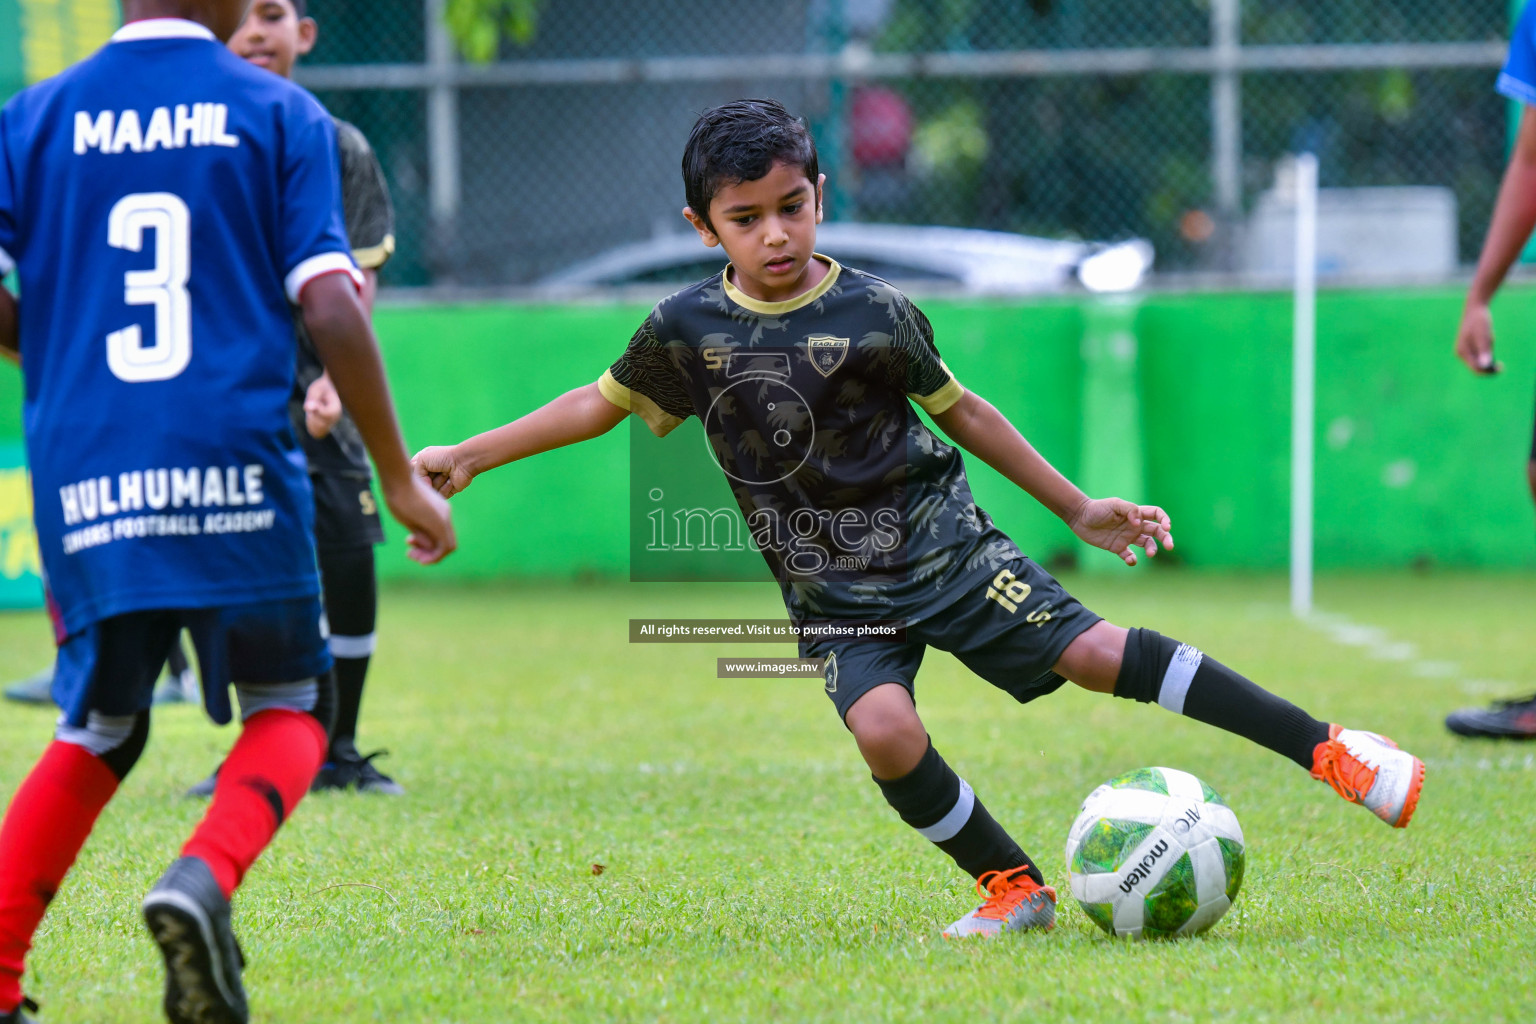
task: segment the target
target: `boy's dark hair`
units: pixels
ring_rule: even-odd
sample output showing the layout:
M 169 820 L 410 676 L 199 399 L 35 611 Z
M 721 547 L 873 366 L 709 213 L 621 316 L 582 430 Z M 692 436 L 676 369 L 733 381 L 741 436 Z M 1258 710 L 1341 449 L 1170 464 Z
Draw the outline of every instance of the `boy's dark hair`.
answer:
M 307 11 L 307 4 L 308 0 L 290 0 L 295 11 L 298 19 L 302 20 L 308 16 Z
M 766 176 L 777 161 L 800 167 L 814 188 L 819 176 L 817 150 L 807 126 L 777 101 L 770 99 L 744 99 L 721 105 L 702 113 L 693 127 L 681 162 L 687 205 L 713 230 L 708 211 L 710 203 L 721 188 Z

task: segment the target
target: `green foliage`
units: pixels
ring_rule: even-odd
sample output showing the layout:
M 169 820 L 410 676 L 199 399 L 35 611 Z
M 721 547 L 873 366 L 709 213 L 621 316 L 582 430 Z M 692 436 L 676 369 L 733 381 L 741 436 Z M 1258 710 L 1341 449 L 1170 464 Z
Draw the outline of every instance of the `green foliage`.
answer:
M 542 0 L 447 0 L 445 21 L 460 51 L 466 59 L 476 63 L 488 63 L 497 57 L 502 39 L 507 38 L 517 45 L 525 46 L 532 41 L 536 33 Z
M 973 174 L 987 157 L 990 145 L 981 110 L 974 102 L 961 100 L 920 124 L 915 132 L 913 142 L 916 159 L 926 172 L 945 178 Z

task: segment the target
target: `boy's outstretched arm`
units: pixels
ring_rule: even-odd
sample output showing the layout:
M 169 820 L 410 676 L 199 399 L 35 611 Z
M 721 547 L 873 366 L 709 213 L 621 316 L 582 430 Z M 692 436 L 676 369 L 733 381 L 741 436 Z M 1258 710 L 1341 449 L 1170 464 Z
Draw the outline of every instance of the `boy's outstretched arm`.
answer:
M 309 281 L 299 298 L 305 325 L 346 409 L 350 412 L 378 471 L 384 499 L 394 517 L 410 530 L 410 557 L 424 565 L 440 561 L 455 549 L 456 541 L 447 504 L 413 473 L 396 418 L 380 355 L 365 311 L 351 278 L 340 274 L 328 274 Z
M 456 445 L 430 447 L 418 452 L 413 461 L 417 472 L 428 479 L 442 496 L 450 497 L 464 490 L 478 473 L 540 453 L 600 436 L 624 420 L 630 414 L 601 395 L 597 382 L 566 392 L 548 404 L 505 425 L 472 437 Z
M 995 407 L 969 390 L 952 406 L 932 419 L 959 446 L 984 461 L 1060 517 L 1084 541 L 1118 554 L 1129 566 L 1137 564 L 1136 548 L 1142 548 L 1150 558 L 1155 555 L 1159 546 L 1173 548 L 1168 515 L 1157 506 L 1139 506 L 1119 498 L 1092 499 L 1059 473 Z

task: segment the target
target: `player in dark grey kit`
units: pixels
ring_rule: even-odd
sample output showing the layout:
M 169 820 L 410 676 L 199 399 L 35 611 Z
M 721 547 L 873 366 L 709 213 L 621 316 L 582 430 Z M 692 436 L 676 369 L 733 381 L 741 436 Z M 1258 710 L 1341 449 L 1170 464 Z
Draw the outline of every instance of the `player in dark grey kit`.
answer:
M 302 322 L 296 322 L 298 345 L 296 385 L 290 404 L 293 423 L 306 455 L 314 495 L 316 544 L 337 686 L 337 711 L 327 758 L 314 783 L 314 789 L 344 789 L 399 795 L 405 790 L 372 764 L 378 754 L 360 755 L 355 740 L 362 694 L 375 639 L 377 588 L 374 549 L 384 537 L 367 454 L 356 425 L 342 406 Z M 393 210 L 384 174 L 366 137 L 351 123 L 335 118 L 345 222 L 354 260 L 365 276 L 363 302 L 371 313 L 379 268 L 390 258 L 395 246 Z M 257 0 L 229 46 L 237 55 L 288 78 L 297 59 L 313 47 L 319 28 L 306 14 L 305 0 Z M 190 795 L 210 795 L 213 787 L 212 776 L 191 790 Z
M 1143 702 L 1228 730 L 1284 755 L 1396 828 L 1408 825 L 1422 789 L 1423 763 L 1380 736 L 1319 721 L 1194 648 L 1148 629 L 1122 629 L 1085 609 L 997 529 L 972 498 L 959 448 L 985 461 L 1061 517 L 1081 539 L 1132 563 L 1172 543 L 1164 510 L 1115 498 L 1091 499 L 1057 472 L 994 407 L 960 384 L 940 359 L 928 319 L 894 286 L 814 253 L 824 180 L 808 130 L 776 101 L 744 100 L 709 110 L 697 121 L 682 158 L 689 219 L 706 245 L 723 247 L 731 261 L 723 272 L 661 301 L 602 378 L 508 424 L 449 447 L 424 449 L 413 461 L 449 497 L 486 469 L 605 433 L 633 412 L 658 436 L 697 415 L 759 550 L 780 582 L 788 613 L 800 625 L 840 628 L 870 620 L 902 620 L 907 631 L 898 643 L 861 643 L 825 634 L 802 641 L 802 654 L 823 659 L 826 689 L 888 802 L 901 818 L 973 876 L 986 901 L 943 930 L 948 938 L 1053 927 L 1056 897 L 1040 870 L 932 745 L 914 704 L 915 675 L 928 645 L 947 651 L 1022 704 L 1072 681 L 1087 689 Z M 951 445 L 924 422 L 913 405 L 927 413 Z
M 354 744 L 365 678 L 375 643 L 377 589 L 374 547 L 385 539 L 366 451 L 356 425 L 344 410 L 303 326 L 298 324 L 297 384 L 290 409 L 307 457 L 315 501 L 316 543 L 337 682 L 338 710 L 328 758 L 315 781 L 315 789 L 347 789 L 400 795 L 404 788 L 373 766 L 374 753 L 363 757 Z M 336 118 L 346 225 L 354 259 L 365 274 L 364 302 L 371 309 L 378 270 L 394 251 L 393 211 L 383 173 L 365 136 L 355 126 Z

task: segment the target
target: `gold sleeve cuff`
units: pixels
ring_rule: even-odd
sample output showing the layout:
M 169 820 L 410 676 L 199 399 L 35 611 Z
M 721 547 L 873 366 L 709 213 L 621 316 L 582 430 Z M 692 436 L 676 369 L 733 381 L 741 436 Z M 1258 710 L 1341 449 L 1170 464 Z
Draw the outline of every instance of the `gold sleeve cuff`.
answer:
M 913 395 L 909 396 L 926 412 L 931 416 L 942 414 L 956 404 L 965 393 L 966 389 L 951 375 L 947 383 L 930 395 Z
M 613 377 L 611 371 L 605 371 L 597 382 L 600 393 L 607 401 L 624 410 L 639 415 L 655 436 L 663 437 L 683 421 L 679 418 L 663 411 L 649 398 L 622 385 Z
M 366 248 L 353 249 L 352 253 L 355 262 L 360 269 L 377 269 L 387 262 L 394 252 L 396 247 L 396 241 L 393 235 L 389 233 L 379 245 Z

